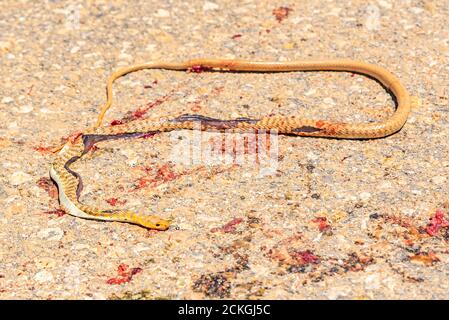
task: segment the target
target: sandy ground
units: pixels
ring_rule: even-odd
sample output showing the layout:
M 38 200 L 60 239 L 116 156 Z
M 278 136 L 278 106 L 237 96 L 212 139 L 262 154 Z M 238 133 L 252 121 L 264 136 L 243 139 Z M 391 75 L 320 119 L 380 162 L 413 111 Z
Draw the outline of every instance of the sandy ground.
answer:
M 448 203 L 449 135 L 448 119 L 449 71 L 448 1 L 249 1 L 132 1 L 132 5 L 121 1 L 29 1 L 2 1 L 0 5 L 0 153 L 0 299 L 168 299 L 200 298 L 307 299 L 449 298 Z M 149 231 L 134 225 L 83 220 L 60 212 L 55 185 L 49 180 L 48 169 L 54 156 L 49 150 L 70 135 L 93 125 L 104 96 L 105 79 L 116 68 L 134 63 L 161 59 L 175 61 L 203 57 L 220 57 L 278 61 L 319 58 L 351 58 L 377 64 L 396 74 L 415 98 L 412 112 L 403 130 L 385 139 L 354 141 L 279 136 L 269 145 L 277 147 L 276 170 L 267 172 L 261 162 L 214 164 L 203 161 L 192 165 L 179 163 L 180 155 L 173 150 L 191 139 L 193 132 L 183 131 L 172 134 L 159 134 L 141 139 L 98 143 L 97 148 L 73 166 L 84 178 L 82 201 L 102 208 L 129 208 L 173 219 L 172 227 L 166 232 Z M 368 122 L 384 120 L 393 112 L 394 103 L 390 95 L 372 79 L 349 73 L 302 72 L 277 74 L 194 73 L 155 70 L 129 75 L 115 84 L 116 100 L 104 125 L 123 119 L 194 113 L 225 119 L 279 114 L 303 116 L 353 122 Z M 216 133 L 202 133 L 201 143 L 221 149 L 223 137 Z M 224 155 L 233 160 L 234 149 L 224 148 Z

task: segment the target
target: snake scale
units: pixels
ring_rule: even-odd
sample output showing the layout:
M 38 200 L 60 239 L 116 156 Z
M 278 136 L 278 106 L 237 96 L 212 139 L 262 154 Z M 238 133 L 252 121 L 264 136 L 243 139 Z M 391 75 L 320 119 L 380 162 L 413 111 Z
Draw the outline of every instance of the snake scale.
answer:
M 107 102 L 101 109 L 96 125 L 68 141 L 60 151 L 51 165 L 50 175 L 58 186 L 61 207 L 68 213 L 81 218 L 132 223 L 151 229 L 166 230 L 170 222 L 153 215 L 148 215 L 122 210 L 104 210 L 81 203 L 79 199 L 82 188 L 82 181 L 79 174 L 70 169 L 71 165 L 89 151 L 95 143 L 106 140 L 138 137 L 151 132 L 165 132 L 182 129 L 198 129 L 196 124 L 201 123 L 200 129 L 204 130 L 244 132 L 259 130 L 277 130 L 278 133 L 302 136 L 355 139 L 366 139 L 386 137 L 400 130 L 406 122 L 410 109 L 410 98 L 405 88 L 395 76 L 383 68 L 367 63 L 345 59 L 282 62 L 269 62 L 216 59 L 195 59 L 183 62 L 152 62 L 119 69 L 110 76 L 107 83 Z M 358 123 L 354 124 L 316 119 L 301 118 L 294 116 L 268 116 L 257 119 L 241 118 L 229 120 L 214 119 L 200 115 L 185 115 L 169 118 L 137 120 L 120 125 L 102 127 L 101 123 L 106 112 L 112 104 L 112 85 L 117 78 L 142 69 L 154 69 L 206 71 L 284 72 L 303 71 L 346 71 L 365 75 L 375 79 L 394 95 L 397 105 L 394 114 L 386 121 L 374 123 Z

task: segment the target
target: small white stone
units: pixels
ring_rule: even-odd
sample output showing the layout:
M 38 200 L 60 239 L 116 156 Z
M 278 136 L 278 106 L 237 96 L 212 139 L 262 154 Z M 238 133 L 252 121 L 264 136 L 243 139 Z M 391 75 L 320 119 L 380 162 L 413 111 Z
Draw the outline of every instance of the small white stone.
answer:
M 92 248 L 89 245 L 81 243 L 77 243 L 72 246 L 72 250 L 77 251 L 85 250 L 89 250 Z
M 328 98 L 324 98 L 323 101 L 325 104 L 331 105 L 335 105 L 335 101 L 331 98 L 327 97 Z
M 417 7 L 412 7 L 411 6 L 410 11 L 413 13 L 418 15 L 422 13 L 424 10 L 424 9 Z
M 345 287 L 331 287 L 325 294 L 327 298 L 331 300 L 335 300 L 341 298 L 343 298 L 347 296 L 350 289 Z
M 209 1 L 206 1 L 203 6 L 203 10 L 207 11 L 208 10 L 216 10 L 220 7 L 217 4 Z
M 77 53 L 80 49 L 80 47 L 76 46 L 72 48 L 71 47 L 70 53 L 73 54 Z
M 169 11 L 168 11 L 164 9 L 158 9 L 156 13 L 156 16 L 159 17 L 169 17 L 170 15 Z
M 139 254 L 143 251 L 147 251 L 151 249 L 149 246 L 144 243 L 138 243 L 138 244 L 134 246 L 133 250 L 135 254 Z
M 379 185 L 380 190 L 381 189 L 390 189 L 392 186 L 391 182 L 387 181 L 384 182 Z
M 312 152 L 308 152 L 310 153 L 306 153 L 308 154 L 306 155 L 307 159 L 312 160 L 316 160 L 320 157 L 318 155 Z
M 369 219 L 369 215 L 368 217 L 366 217 L 361 220 L 361 224 L 360 226 L 361 230 L 366 230 L 367 228 L 368 223 Z
M 118 57 L 119 60 L 127 60 L 129 61 L 133 59 L 134 58 L 130 55 L 125 53 L 121 53 Z
M 431 181 L 432 183 L 437 184 L 442 184 L 446 181 L 446 177 L 442 176 L 436 176 L 432 178 Z
M 361 200 L 366 200 L 370 198 L 371 197 L 371 193 L 367 192 L 361 192 L 359 196 Z
M 28 113 L 32 111 L 33 110 L 33 106 L 31 105 L 23 105 L 25 106 L 21 106 L 18 110 L 19 113 Z
M 392 8 L 392 4 L 388 1 L 383 0 L 379 0 L 377 1 L 380 6 L 386 9 L 390 9 Z
M 305 93 L 306 96 L 310 96 L 315 94 L 316 93 L 316 89 L 312 89 L 314 88 L 311 89 L 306 92 Z
M 35 274 L 34 279 L 35 280 L 38 282 L 42 283 L 45 282 L 49 282 L 53 280 L 53 274 L 49 272 L 44 270 Z
M 50 228 L 44 229 L 38 232 L 37 236 L 42 239 L 44 239 L 50 241 L 56 241 L 60 240 L 63 236 L 64 234 L 63 230 L 57 227 L 53 227 L 55 228 Z
M 15 100 L 13 98 L 9 97 L 3 97 L 1 101 L 2 103 L 7 104 L 11 103 Z
M 367 290 L 375 290 L 380 288 L 380 282 L 379 275 L 377 274 L 374 274 L 370 275 L 365 278 L 364 285 Z
M 32 180 L 32 176 L 24 172 L 20 171 L 17 171 L 13 173 L 10 178 L 10 183 L 13 185 L 19 185 L 28 182 Z

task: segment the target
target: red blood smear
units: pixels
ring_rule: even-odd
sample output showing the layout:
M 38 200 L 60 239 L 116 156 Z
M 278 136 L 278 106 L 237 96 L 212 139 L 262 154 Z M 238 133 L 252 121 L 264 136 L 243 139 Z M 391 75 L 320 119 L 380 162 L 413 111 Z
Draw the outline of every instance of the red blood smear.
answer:
M 117 269 L 118 277 L 111 278 L 106 281 L 107 284 L 121 284 L 126 283 L 132 280 L 132 277 L 136 274 L 142 272 L 142 268 L 137 267 L 135 268 L 131 268 L 131 270 L 127 264 L 120 264 Z
M 232 36 L 231 39 L 235 39 L 234 40 L 239 38 L 243 36 L 240 34 L 236 34 Z
M 129 191 L 135 191 L 139 189 L 143 188 L 151 184 L 152 187 L 156 187 L 162 183 L 168 182 L 174 180 L 180 176 L 171 170 L 170 164 L 164 164 L 158 169 L 153 177 L 149 176 L 145 176 L 141 177 L 137 180 L 136 186 Z M 152 171 L 152 168 L 146 167 L 142 169 L 148 174 Z
M 156 175 L 156 179 L 160 179 L 166 182 L 169 181 L 170 181 L 176 178 L 176 174 L 169 169 L 171 168 L 167 165 L 169 164 L 165 164 L 161 167 L 160 167 Z
M 139 138 L 145 139 L 148 139 L 154 137 L 156 133 L 148 133 L 143 135 Z
M 116 198 L 108 198 L 110 199 L 106 199 L 106 202 L 112 206 L 116 206 L 117 204 L 119 205 L 123 205 L 128 201 L 126 200 L 119 200 Z
M 434 217 L 430 218 L 430 223 L 427 225 L 425 229 L 428 234 L 432 236 L 436 236 L 441 228 L 445 227 L 449 227 L 449 221 L 444 218 L 444 214 L 443 210 L 439 209 L 437 209 L 435 213 Z
M 72 143 L 74 143 L 78 138 L 78 137 L 82 135 L 82 132 L 78 131 L 79 132 L 76 132 L 72 134 L 67 137 L 63 138 L 64 141 L 68 141 Z
M 123 124 L 123 122 L 119 120 L 114 120 L 110 123 L 111 125 L 112 126 L 119 125 Z
M 320 259 L 309 250 L 305 250 L 307 251 L 298 251 L 291 254 L 294 259 L 300 260 L 301 264 L 316 264 L 320 262 Z
M 135 119 L 139 119 L 140 118 L 144 115 L 145 115 L 148 110 L 149 109 L 143 108 L 139 108 L 133 112 L 132 115 Z
M 225 233 L 228 233 L 233 232 L 236 230 L 236 226 L 242 222 L 243 222 L 243 218 L 234 218 L 234 219 L 227 223 L 227 224 L 220 228 L 215 228 L 211 229 L 211 232 L 214 232 L 221 231 Z
M 65 215 L 67 213 L 61 209 L 55 209 L 57 210 L 48 211 L 44 212 L 44 213 L 52 215 L 56 215 L 57 217 L 61 217 Z
M 47 154 L 51 152 L 52 148 L 53 147 L 47 147 L 40 145 L 32 148 L 35 149 L 33 150 L 40 152 L 42 154 Z
M 120 264 L 117 271 L 120 276 L 125 276 L 127 275 L 127 271 L 129 268 L 129 266 L 125 264 Z
M 100 149 L 98 148 L 100 147 L 98 147 L 94 144 L 90 146 L 89 147 L 87 151 L 91 151 L 94 152 Z
M 329 228 L 330 226 L 328 222 L 326 217 L 316 217 L 316 218 L 312 220 L 312 222 L 317 223 L 318 223 L 318 225 L 319 231 L 323 231 Z
M 111 278 L 107 280 L 106 283 L 111 285 L 114 284 L 121 284 L 127 282 L 129 282 L 129 280 L 125 278 Z
M 276 19 L 279 23 L 283 20 L 288 17 L 290 11 L 292 11 L 293 10 L 287 7 L 278 7 L 272 11 L 272 13 L 276 18 Z
M 131 271 L 131 275 L 134 275 L 139 273 L 143 271 L 143 269 L 139 267 L 135 267 L 137 268 L 132 268 Z
M 210 68 L 206 66 L 198 65 L 196 65 L 189 68 L 190 73 L 191 72 L 200 73 L 205 71 L 210 70 Z
M 165 97 L 161 99 L 158 99 L 155 101 L 147 104 L 146 107 L 142 108 L 139 108 L 136 110 L 131 114 L 132 118 L 132 120 L 136 120 L 142 118 L 148 111 L 149 110 L 154 107 L 161 104 L 162 103 L 168 98 Z
M 120 120 L 113 120 L 110 124 L 113 126 L 117 125 L 121 125 L 129 122 L 132 121 L 140 119 L 152 108 L 156 106 L 161 104 L 168 99 L 168 96 L 164 96 L 163 98 L 158 99 L 153 102 L 148 103 L 145 107 L 140 107 L 135 110 L 136 111 L 130 112 L 125 116 L 125 117 Z
M 46 191 L 51 198 L 56 199 L 58 198 L 58 191 L 56 186 L 52 181 L 52 180 L 46 177 L 41 177 L 37 182 L 38 187 Z

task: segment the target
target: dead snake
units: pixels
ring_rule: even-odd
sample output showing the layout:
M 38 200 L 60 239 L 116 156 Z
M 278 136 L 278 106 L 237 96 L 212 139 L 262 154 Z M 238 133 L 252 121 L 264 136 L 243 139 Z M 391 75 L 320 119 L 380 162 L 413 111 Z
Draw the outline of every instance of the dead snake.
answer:
M 399 131 L 406 122 L 410 109 L 410 98 L 405 88 L 395 76 L 383 68 L 367 63 L 344 59 L 326 60 L 278 62 L 265 62 L 238 60 L 210 59 L 196 59 L 183 62 L 152 62 L 119 69 L 110 76 L 107 83 L 107 102 L 101 109 L 96 125 L 68 141 L 59 152 L 50 169 L 50 175 L 58 186 L 61 207 L 68 213 L 74 216 L 89 219 L 126 222 L 153 229 L 166 230 L 169 226 L 169 222 L 154 215 L 146 215 L 124 210 L 104 210 L 83 204 L 79 200 L 82 184 L 79 174 L 70 169 L 71 165 L 89 151 L 95 143 L 103 140 L 137 137 L 153 132 L 164 132 L 182 129 L 197 129 L 196 125 L 200 120 L 202 130 L 222 131 L 231 129 L 235 132 L 245 132 L 259 130 L 276 130 L 279 134 L 350 139 L 367 139 L 385 137 Z M 396 99 L 397 106 L 393 115 L 385 121 L 376 123 L 359 123 L 353 124 L 316 119 L 299 118 L 293 115 L 288 117 L 276 115 L 255 119 L 242 118 L 230 120 L 215 119 L 199 115 L 185 115 L 169 118 L 137 120 L 121 125 L 100 127 L 105 114 L 112 104 L 112 85 L 117 78 L 142 69 L 156 69 L 206 71 L 285 72 L 290 71 L 344 71 L 362 74 L 374 78 L 393 94 Z

